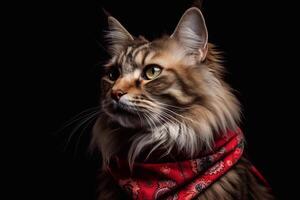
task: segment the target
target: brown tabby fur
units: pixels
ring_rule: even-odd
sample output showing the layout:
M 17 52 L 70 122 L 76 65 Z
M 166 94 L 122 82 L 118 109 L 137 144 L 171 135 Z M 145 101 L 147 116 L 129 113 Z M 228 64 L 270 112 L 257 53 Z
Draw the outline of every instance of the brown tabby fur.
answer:
M 186 20 L 197 21 L 202 27 L 198 34 L 203 37 L 191 44 L 190 38 L 180 41 L 182 32 L 185 27 L 178 26 L 173 37 L 166 37 L 150 42 L 143 38 L 134 38 L 113 18 L 109 18 L 111 31 L 108 36 L 111 43 L 109 50 L 112 57 L 106 66 L 107 70 L 118 67 L 122 73 L 116 81 L 109 80 L 107 76 L 103 76 L 102 89 L 102 107 L 103 113 L 98 119 L 94 127 L 93 137 L 91 145 L 101 152 L 103 159 L 103 168 L 100 173 L 99 180 L 100 184 L 98 194 L 98 200 L 122 200 L 128 198 L 114 181 L 105 169 L 109 165 L 109 161 L 112 156 L 122 151 L 128 151 L 129 163 L 133 163 L 136 159 L 141 159 L 140 153 L 148 152 L 158 143 L 164 144 L 155 148 L 164 148 L 167 153 L 166 157 L 174 151 L 187 158 L 192 158 L 200 152 L 208 150 L 213 141 L 214 135 L 227 129 L 235 129 L 240 119 L 240 109 L 239 102 L 232 93 L 230 87 L 222 80 L 223 70 L 220 54 L 215 50 L 213 45 L 206 43 L 207 35 L 204 20 L 199 10 L 192 8 L 183 19 L 183 24 Z M 235 166 L 196 198 L 200 200 L 231 200 L 235 199 L 244 200 L 253 199 L 258 200 L 273 199 L 267 188 L 260 183 L 249 170 L 250 163 L 243 157 Z M 111 91 L 120 89 L 130 96 L 129 102 L 135 105 L 140 115 L 138 116 L 129 112 L 115 114 L 112 104 Z M 162 73 L 156 79 L 148 80 L 140 78 L 140 72 L 149 64 L 156 64 L 163 67 Z M 155 115 L 154 109 L 161 111 L 167 109 L 172 111 L 172 119 L 167 112 L 168 120 L 175 120 L 175 124 L 168 121 L 160 121 L 161 117 Z M 152 119 L 153 124 L 149 122 L 148 117 L 143 115 L 142 108 L 147 110 L 148 115 L 157 116 Z M 168 127 L 168 131 L 160 130 L 161 122 Z M 186 128 L 184 132 L 180 132 L 181 128 Z M 179 129 L 173 129 L 179 124 Z M 193 27 L 197 33 L 197 27 Z M 159 109 L 166 105 L 170 106 Z

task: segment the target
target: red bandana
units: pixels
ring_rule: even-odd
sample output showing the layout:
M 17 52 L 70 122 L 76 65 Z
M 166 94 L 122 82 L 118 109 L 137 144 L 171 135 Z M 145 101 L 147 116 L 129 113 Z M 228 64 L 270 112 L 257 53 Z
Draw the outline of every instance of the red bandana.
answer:
M 243 151 L 243 134 L 239 129 L 236 131 L 229 131 L 222 137 L 216 140 L 213 150 L 208 154 L 197 159 L 176 162 L 160 163 L 135 163 L 132 172 L 130 172 L 127 163 L 119 160 L 116 166 L 112 167 L 112 165 L 109 170 L 120 186 L 135 200 L 152 200 L 157 199 L 180 200 L 185 200 L 192 199 L 197 196 L 210 185 L 223 175 L 241 158 Z M 255 173 L 260 176 L 259 172 L 256 169 Z

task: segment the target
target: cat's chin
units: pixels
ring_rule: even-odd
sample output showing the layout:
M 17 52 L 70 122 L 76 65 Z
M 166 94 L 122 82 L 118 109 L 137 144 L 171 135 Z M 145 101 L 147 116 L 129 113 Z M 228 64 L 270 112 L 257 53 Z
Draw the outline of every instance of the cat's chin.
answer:
M 137 114 L 129 113 L 131 112 L 121 111 L 114 111 L 112 112 L 106 112 L 106 113 L 111 120 L 112 121 L 118 124 L 122 127 L 127 128 L 132 128 L 136 129 L 139 128 L 139 129 L 144 127 L 144 125 L 143 123 Z
M 153 122 L 155 121 L 150 122 L 145 120 L 141 120 L 140 118 L 132 118 L 116 116 L 112 119 L 121 126 L 125 128 L 135 129 L 152 130 L 161 126 L 161 123 L 159 122 Z
M 112 121 L 120 125 L 121 127 L 133 129 L 150 129 L 154 127 L 155 126 L 159 126 L 159 122 L 155 123 L 153 120 L 149 125 L 149 121 L 141 119 L 144 117 L 136 115 L 132 114 L 133 115 L 128 115 L 128 113 L 120 112 L 122 113 L 118 113 L 110 114 L 112 113 L 107 113 L 109 117 L 110 117 Z

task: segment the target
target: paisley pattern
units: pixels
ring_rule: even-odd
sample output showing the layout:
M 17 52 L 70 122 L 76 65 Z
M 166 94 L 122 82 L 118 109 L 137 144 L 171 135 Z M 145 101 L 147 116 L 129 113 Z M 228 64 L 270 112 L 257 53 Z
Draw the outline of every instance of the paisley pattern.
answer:
M 118 159 L 118 164 L 114 166 L 111 166 L 109 170 L 115 179 L 128 195 L 132 197 L 132 199 L 143 200 L 163 199 L 172 200 L 186 200 L 195 198 L 197 196 L 216 180 L 227 172 L 242 156 L 244 143 L 243 134 L 240 129 L 233 131 L 227 131 L 224 136 L 215 140 L 215 145 L 213 149 L 210 153 L 196 159 L 177 162 L 159 163 L 135 163 L 132 172 L 130 172 L 127 162 L 121 159 Z
M 158 183 L 158 187 L 156 191 L 155 192 L 154 198 L 152 199 L 158 199 L 164 197 L 164 195 L 170 192 L 171 192 L 172 188 L 176 186 L 176 183 L 172 181 L 163 181 Z M 178 198 L 177 194 L 173 194 L 175 195 L 168 195 L 166 198 L 166 200 L 177 200 Z

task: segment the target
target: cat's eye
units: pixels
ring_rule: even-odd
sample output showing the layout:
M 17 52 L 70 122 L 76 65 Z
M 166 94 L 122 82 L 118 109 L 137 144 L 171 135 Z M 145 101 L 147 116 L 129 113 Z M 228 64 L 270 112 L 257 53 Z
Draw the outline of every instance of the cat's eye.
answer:
M 152 65 L 147 65 L 144 69 L 144 73 L 143 75 L 145 79 L 150 80 L 151 80 L 157 77 L 161 74 L 162 70 L 162 66 L 161 68 L 160 66 L 155 64 L 150 64 Z
M 117 68 L 113 68 L 109 70 L 107 74 L 108 78 L 112 81 L 114 81 L 118 79 L 120 75 L 119 69 Z

